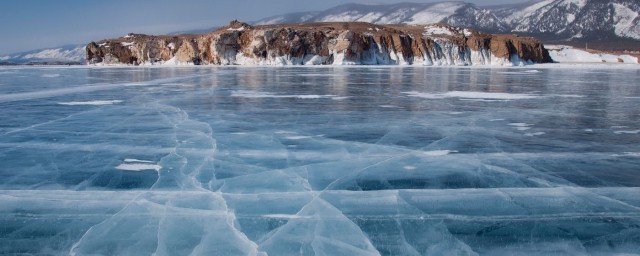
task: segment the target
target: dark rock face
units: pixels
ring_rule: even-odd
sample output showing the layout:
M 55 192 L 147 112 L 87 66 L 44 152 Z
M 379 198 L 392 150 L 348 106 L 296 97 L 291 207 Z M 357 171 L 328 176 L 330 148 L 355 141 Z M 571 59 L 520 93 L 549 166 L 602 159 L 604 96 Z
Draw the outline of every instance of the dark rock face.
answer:
M 199 65 L 313 65 L 386 64 L 415 65 L 510 65 L 534 62 L 540 63 L 551 62 L 548 52 L 540 42 L 533 38 L 510 35 L 495 35 L 443 25 L 376 25 L 368 23 L 352 22 L 253 26 L 234 20 L 230 25 L 210 33 L 201 35 L 153 36 L 134 34 L 121 38 L 91 43 L 87 45 L 87 61 L 91 64 L 127 64 L 131 65 L 168 63 L 173 64 L 187 63 Z

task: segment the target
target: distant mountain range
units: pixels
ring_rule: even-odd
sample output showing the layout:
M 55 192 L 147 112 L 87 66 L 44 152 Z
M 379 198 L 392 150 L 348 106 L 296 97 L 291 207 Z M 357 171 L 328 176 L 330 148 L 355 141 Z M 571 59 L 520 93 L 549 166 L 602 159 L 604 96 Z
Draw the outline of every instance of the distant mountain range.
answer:
M 507 26 L 500 18 L 487 9 L 480 8 L 473 4 L 462 2 L 442 2 L 440 3 L 405 3 L 382 5 L 350 4 L 341 5 L 324 11 L 316 12 L 308 12 L 294 13 L 269 17 L 255 22 L 259 25 L 285 23 L 322 22 L 351 21 L 357 21 L 381 24 L 419 24 L 446 23 L 455 26 L 473 28 L 490 32 L 505 30 Z
M 85 53 L 86 55 L 85 44 L 81 45 L 70 45 L 51 48 L 41 49 L 18 53 L 0 57 L 0 63 L 9 64 L 28 64 L 32 63 L 39 64 L 83 64 L 85 61 Z
M 561 43 L 572 45 L 588 43 L 594 46 L 598 45 L 602 48 L 619 50 L 623 49 L 640 50 L 640 0 L 544 0 L 518 4 L 483 7 L 461 1 L 432 3 L 407 3 L 372 5 L 362 4 L 345 4 L 322 11 L 293 13 L 269 17 L 252 23 L 257 25 L 287 23 L 348 21 L 360 21 L 381 24 L 418 24 L 443 23 L 455 26 L 475 29 L 492 33 L 512 33 L 529 36 L 534 36 L 545 42 Z M 43 63 L 73 63 L 84 62 L 85 50 L 83 45 L 76 45 L 37 50 L 0 57 L 0 63 L 13 63 L 22 64 L 34 62 Z M 170 34 L 201 33 L 213 30 L 213 28 L 179 32 Z
M 563 40 L 608 40 L 622 38 L 634 40 L 640 40 L 640 0 L 544 0 L 530 2 L 522 4 L 482 7 L 465 2 L 415 3 L 405 3 L 382 5 L 348 4 L 338 6 L 324 11 L 295 13 L 275 16 L 263 19 L 255 23 L 260 24 L 343 21 L 359 21 L 383 24 L 413 24 L 444 23 L 455 26 L 475 29 L 495 33 L 514 33 L 538 36 L 544 39 Z

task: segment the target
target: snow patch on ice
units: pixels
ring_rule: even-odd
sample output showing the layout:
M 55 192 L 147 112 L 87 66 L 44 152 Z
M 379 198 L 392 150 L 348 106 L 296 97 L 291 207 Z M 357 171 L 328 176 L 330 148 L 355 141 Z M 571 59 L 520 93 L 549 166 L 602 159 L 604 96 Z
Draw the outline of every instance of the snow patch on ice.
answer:
M 162 167 L 154 162 L 153 161 L 134 159 L 136 158 L 128 158 L 124 159 L 123 163 L 115 167 L 115 169 L 126 171 L 137 171 L 152 170 L 159 171 Z
M 614 154 L 610 156 L 619 157 L 640 157 L 640 152 L 624 152 L 620 154 Z
M 469 99 L 501 100 L 514 100 L 529 99 L 538 98 L 539 96 L 528 94 L 521 94 L 490 92 L 482 92 L 460 91 L 452 91 L 444 93 L 427 93 L 412 91 L 403 93 L 412 97 L 415 97 L 431 99 L 456 98 Z
M 337 100 L 345 99 L 347 97 L 342 97 L 334 95 L 279 95 L 271 93 L 245 90 L 238 90 L 231 93 L 231 97 L 250 98 L 286 98 L 309 99 L 322 99 L 327 98 Z
M 291 214 L 265 214 L 267 215 L 262 215 L 262 217 L 269 218 L 288 219 L 297 219 L 308 218 L 312 218 L 309 216 L 303 216 Z
M 115 167 L 115 169 L 126 171 L 137 171 L 152 170 L 159 171 L 162 167 L 159 165 L 155 164 L 135 163 L 124 163 Z
M 84 105 L 95 105 L 93 106 L 102 105 L 111 105 L 124 102 L 121 100 L 96 100 L 94 101 L 85 101 L 65 102 L 58 102 L 59 105 L 75 106 Z
M 541 73 L 541 71 L 537 70 L 525 70 L 523 71 L 504 71 L 498 72 L 496 73 L 504 74 L 508 74 L 521 75 L 534 74 Z
M 143 160 L 136 159 L 132 158 L 131 158 L 124 159 L 124 162 L 127 163 L 133 163 L 131 162 L 136 163 L 134 162 L 141 163 L 154 163 L 153 161 Z
M 614 131 L 614 133 L 619 135 L 622 134 L 636 134 L 640 133 L 640 130 L 629 130 L 625 131 Z
M 523 123 L 511 123 L 507 124 L 510 126 L 514 126 L 516 130 L 521 131 L 525 131 L 531 129 L 530 125 L 531 126 L 532 126 L 531 124 Z
M 451 153 L 456 153 L 459 151 L 453 150 L 435 150 L 433 151 L 428 151 L 422 152 L 423 155 L 433 157 L 443 156 L 448 155 Z
M 316 136 L 288 136 L 286 137 L 285 138 L 285 139 L 292 140 L 298 140 L 314 138 Z

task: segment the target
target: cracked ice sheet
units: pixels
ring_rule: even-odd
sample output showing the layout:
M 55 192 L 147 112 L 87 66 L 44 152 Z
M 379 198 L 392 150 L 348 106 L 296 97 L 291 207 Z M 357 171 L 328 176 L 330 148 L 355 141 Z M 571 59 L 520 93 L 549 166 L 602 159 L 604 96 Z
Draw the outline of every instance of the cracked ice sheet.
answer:
M 416 255 L 453 251 L 470 254 L 508 254 L 517 250 L 536 252 L 535 244 L 548 244 L 547 253 L 564 248 L 564 253 L 632 253 L 636 246 L 631 238 L 640 236 L 637 200 L 627 195 L 640 193 L 637 188 L 601 188 L 595 189 L 562 187 L 558 188 L 514 189 L 404 190 L 370 191 L 335 191 L 320 193 L 224 194 L 208 192 L 166 191 L 149 192 L 69 191 L 3 191 L 0 197 L 0 220 L 7 229 L 1 239 L 15 251 L 41 253 L 33 244 L 58 244 L 47 249 L 51 253 L 57 254 L 71 251 L 81 255 L 85 252 L 128 253 L 155 252 L 159 255 L 183 254 L 189 252 L 199 255 L 210 253 L 227 253 L 247 255 L 266 252 L 272 255 L 284 253 L 288 250 L 314 252 L 318 254 L 333 254 L 341 252 L 372 254 L 397 254 L 401 252 Z M 39 229 L 45 225 L 48 232 L 34 238 L 30 230 Z M 32 224 L 20 227 L 11 224 L 16 217 Z M 28 244 L 22 242 L 27 235 L 31 237 Z
M 235 225 L 235 217 L 233 212 L 228 210 L 225 201 L 219 194 L 211 193 L 194 194 L 188 197 L 178 193 L 171 194 L 144 194 L 134 200 L 118 213 L 87 231 L 71 249 L 71 255 L 97 254 L 108 254 L 129 255 L 153 252 L 157 255 L 183 255 L 187 254 L 202 255 L 257 255 L 257 245 L 240 232 Z M 115 249 L 111 244 L 116 244 Z
M 640 129 L 635 112 L 638 97 L 637 72 L 626 70 L 540 70 L 525 77 L 516 74 L 527 69 L 337 68 L 236 69 L 232 68 L 55 70 L 62 75 L 42 92 L 37 85 L 17 77 L 0 76 L 3 93 L 35 93 L 37 97 L 1 102 L 0 123 L 0 188 L 3 230 L 1 252 L 67 254 L 76 243 L 75 251 L 104 250 L 107 240 L 120 252 L 142 249 L 145 254 L 182 253 L 191 250 L 199 254 L 200 242 L 211 238 L 212 230 L 220 230 L 231 245 L 243 244 L 243 254 L 297 250 L 319 254 L 331 248 L 353 253 L 422 255 L 444 252 L 490 255 L 527 253 L 602 254 L 635 252 L 638 245 L 628 238 L 638 238 L 637 195 L 640 142 L 632 131 Z M 403 92 L 486 97 L 491 93 L 540 96 L 508 100 L 462 101 L 456 98 L 430 99 L 411 97 Z M 313 97 L 232 97 L 233 91 L 264 92 L 271 96 L 320 95 L 342 97 L 338 100 Z M 115 167 L 131 162 L 162 166 L 159 170 L 123 171 Z M 83 102 L 119 99 L 122 104 L 65 106 L 57 102 Z M 106 235 L 126 233 L 126 242 Z M 302 73 L 333 74 L 329 76 L 298 76 Z M 526 132 L 510 124 L 526 124 Z M 129 229 L 149 231 L 136 234 Z M 326 239 L 338 235 L 341 241 Z M 81 87 L 88 84 L 102 87 Z

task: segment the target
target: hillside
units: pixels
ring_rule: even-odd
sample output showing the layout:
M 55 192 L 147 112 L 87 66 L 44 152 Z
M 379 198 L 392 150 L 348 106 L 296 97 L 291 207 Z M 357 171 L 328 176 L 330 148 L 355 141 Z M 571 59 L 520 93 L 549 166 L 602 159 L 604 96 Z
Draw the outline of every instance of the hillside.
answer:
M 87 45 L 87 62 L 91 64 L 110 65 L 186 64 L 205 65 L 349 65 L 353 64 L 376 65 L 520 65 L 528 63 L 542 63 L 551 61 L 548 53 L 540 42 L 533 38 L 492 34 L 445 25 L 379 25 L 361 22 L 335 22 L 252 26 L 234 20 L 230 25 L 210 33 L 198 35 L 162 36 L 133 35 L 121 38 L 93 42 Z

